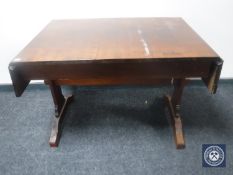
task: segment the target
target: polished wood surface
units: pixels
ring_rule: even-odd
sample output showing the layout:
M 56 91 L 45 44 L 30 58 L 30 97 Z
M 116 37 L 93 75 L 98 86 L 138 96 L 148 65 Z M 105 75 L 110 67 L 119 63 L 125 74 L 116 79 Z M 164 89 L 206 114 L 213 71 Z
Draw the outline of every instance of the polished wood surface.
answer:
M 9 70 L 13 84 L 14 90 L 17 97 L 21 96 L 27 86 L 31 80 L 44 80 L 49 85 L 54 103 L 55 115 L 49 144 L 53 147 L 59 146 L 58 145 L 61 134 L 62 124 L 66 108 L 73 96 L 64 97 L 61 89 L 61 85 L 141 85 L 170 84 L 174 84 L 174 92 L 172 96 L 165 96 L 165 100 L 170 113 L 171 123 L 173 129 L 176 146 L 179 150 L 185 147 L 184 137 L 180 112 L 182 92 L 188 78 L 201 78 L 211 93 L 216 93 L 218 82 L 223 64 L 223 60 L 184 22 L 181 18 L 125 18 L 123 19 L 97 19 L 75 20 L 55 20 L 48 24 L 9 64 Z
M 94 61 L 108 60 L 109 61 L 129 59 L 166 59 L 175 58 L 180 59 L 185 58 L 202 59 L 219 57 L 189 26 L 182 18 L 127 18 L 119 19 L 108 19 L 64 20 L 55 20 L 51 22 L 17 55 L 13 61 L 20 62 L 67 61 L 85 61 L 89 60 Z

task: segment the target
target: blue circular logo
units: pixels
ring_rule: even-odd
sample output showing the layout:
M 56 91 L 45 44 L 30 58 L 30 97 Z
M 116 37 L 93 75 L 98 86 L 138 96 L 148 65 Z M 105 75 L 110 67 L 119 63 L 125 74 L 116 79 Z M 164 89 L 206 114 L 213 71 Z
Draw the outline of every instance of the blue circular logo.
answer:
M 207 164 L 211 166 L 219 166 L 224 160 L 224 151 L 218 146 L 210 146 L 205 150 L 204 155 L 204 159 Z

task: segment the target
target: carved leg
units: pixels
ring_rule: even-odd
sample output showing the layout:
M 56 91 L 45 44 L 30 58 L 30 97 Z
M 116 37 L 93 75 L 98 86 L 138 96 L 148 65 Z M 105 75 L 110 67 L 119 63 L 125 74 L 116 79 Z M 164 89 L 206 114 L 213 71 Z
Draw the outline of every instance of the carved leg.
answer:
M 50 138 L 49 143 L 51 147 L 56 147 L 58 146 L 61 134 L 62 127 L 62 122 L 64 118 L 67 105 L 71 100 L 73 96 L 72 95 L 65 97 L 63 95 L 61 89 L 62 88 L 53 81 L 46 81 L 45 83 L 49 85 L 53 99 L 55 107 L 55 115 L 52 127 L 52 130 Z
M 171 123 L 173 128 L 174 135 L 176 146 L 177 149 L 181 149 L 185 148 L 184 134 L 183 133 L 181 116 L 180 115 L 180 108 L 181 100 L 183 89 L 186 83 L 186 80 L 184 79 L 177 79 L 173 81 L 174 87 L 174 91 L 172 97 L 168 95 L 165 96 L 165 100 L 167 104 L 169 111 L 171 119 Z

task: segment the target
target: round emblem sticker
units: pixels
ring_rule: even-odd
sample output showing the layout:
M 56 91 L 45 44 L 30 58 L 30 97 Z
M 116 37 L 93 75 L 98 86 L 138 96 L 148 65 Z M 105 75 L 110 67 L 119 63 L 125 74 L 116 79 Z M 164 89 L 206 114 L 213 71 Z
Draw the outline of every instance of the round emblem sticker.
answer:
M 207 164 L 211 166 L 219 166 L 224 160 L 224 151 L 218 146 L 211 146 L 207 148 L 204 153 L 204 159 Z

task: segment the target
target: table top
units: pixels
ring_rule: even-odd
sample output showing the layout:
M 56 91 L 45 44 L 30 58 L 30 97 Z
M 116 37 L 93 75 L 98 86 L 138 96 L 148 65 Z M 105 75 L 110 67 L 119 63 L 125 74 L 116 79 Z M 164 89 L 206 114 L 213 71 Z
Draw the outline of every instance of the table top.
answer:
M 53 20 L 13 59 L 13 62 L 29 62 L 84 61 L 93 60 L 97 61 L 133 59 L 184 59 L 188 58 L 197 59 L 205 59 L 218 58 L 219 56 L 202 40 L 182 18 L 117 18 L 113 19 L 93 19 Z

